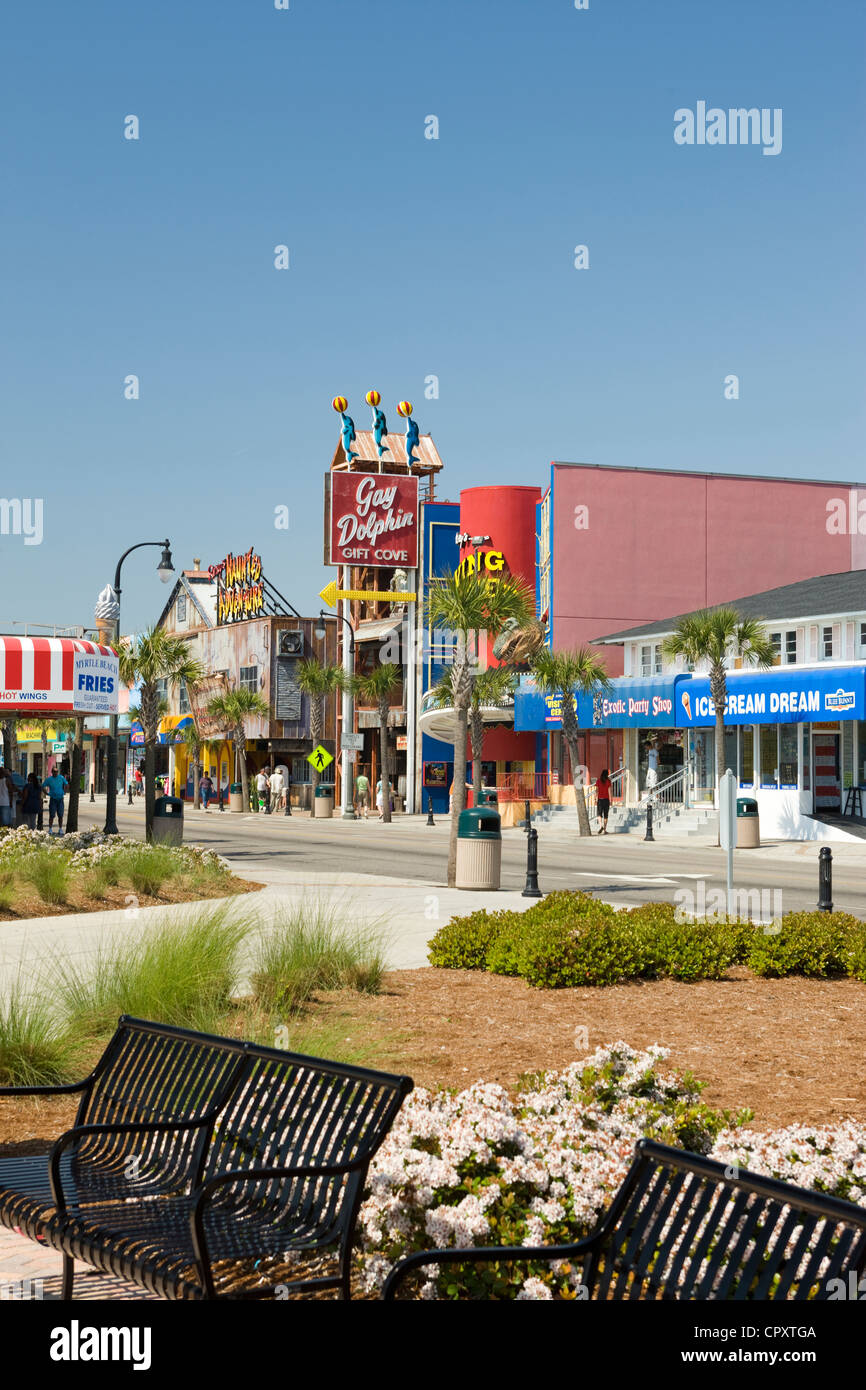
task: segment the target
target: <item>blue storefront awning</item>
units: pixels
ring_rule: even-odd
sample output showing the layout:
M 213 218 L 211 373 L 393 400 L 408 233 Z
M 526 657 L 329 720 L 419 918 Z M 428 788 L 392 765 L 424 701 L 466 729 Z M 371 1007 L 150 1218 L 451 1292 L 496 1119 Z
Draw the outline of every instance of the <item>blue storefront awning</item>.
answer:
M 606 692 L 592 696 L 580 694 L 577 698 L 578 723 L 584 729 L 616 729 L 634 727 L 675 728 L 676 688 L 683 675 L 644 679 L 624 677 L 615 678 Z M 515 697 L 515 731 L 544 731 L 561 728 L 562 695 L 545 695 L 528 684 L 517 690 Z
M 820 669 L 775 668 L 763 671 L 732 672 L 727 675 L 727 698 L 725 721 L 727 725 L 828 722 L 839 720 L 863 720 L 866 707 L 866 665 Z M 705 676 L 681 677 L 677 689 L 676 727 L 705 727 L 715 724 L 715 709 L 710 693 L 709 678 Z

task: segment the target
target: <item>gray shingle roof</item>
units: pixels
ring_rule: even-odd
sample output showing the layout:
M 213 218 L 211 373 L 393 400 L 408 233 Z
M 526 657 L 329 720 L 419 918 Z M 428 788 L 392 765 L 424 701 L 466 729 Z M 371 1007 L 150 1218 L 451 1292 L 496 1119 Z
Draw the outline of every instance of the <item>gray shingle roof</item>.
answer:
M 860 569 L 812 578 L 747 596 L 728 599 L 726 605 L 716 604 L 711 607 L 734 606 L 743 616 L 772 621 L 792 621 L 807 617 L 866 612 L 866 570 Z M 593 642 L 614 644 L 638 638 L 658 636 L 672 631 L 678 622 L 690 614 L 684 613 L 592 639 Z

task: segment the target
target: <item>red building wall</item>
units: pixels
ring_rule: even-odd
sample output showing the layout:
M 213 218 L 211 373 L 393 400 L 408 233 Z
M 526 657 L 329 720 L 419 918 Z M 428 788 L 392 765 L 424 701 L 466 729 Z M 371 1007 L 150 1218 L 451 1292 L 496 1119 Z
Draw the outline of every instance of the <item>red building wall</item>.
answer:
M 857 508 L 855 485 L 559 464 L 553 463 L 552 617 L 554 646 L 565 647 L 626 628 L 815 576 L 866 567 L 866 533 L 856 533 L 835 534 L 827 504 L 842 499 Z M 622 672 L 622 648 L 603 649 L 611 675 Z

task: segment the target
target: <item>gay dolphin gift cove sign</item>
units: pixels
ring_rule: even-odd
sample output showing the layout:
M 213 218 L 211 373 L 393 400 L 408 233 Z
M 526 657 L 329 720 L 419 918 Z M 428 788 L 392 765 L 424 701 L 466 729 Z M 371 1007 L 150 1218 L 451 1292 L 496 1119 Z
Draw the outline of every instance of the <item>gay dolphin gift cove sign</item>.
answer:
M 335 472 L 325 477 L 326 534 L 325 564 L 416 568 L 418 561 L 418 477 L 413 475 L 367 474 Z

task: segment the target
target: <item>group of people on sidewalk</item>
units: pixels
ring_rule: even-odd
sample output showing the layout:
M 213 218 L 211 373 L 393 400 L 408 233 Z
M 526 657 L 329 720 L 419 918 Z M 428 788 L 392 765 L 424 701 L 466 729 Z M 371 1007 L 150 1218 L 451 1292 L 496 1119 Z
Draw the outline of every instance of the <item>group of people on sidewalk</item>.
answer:
M 40 783 L 39 775 L 31 771 L 23 785 L 18 786 L 13 776 L 6 767 L 0 767 L 0 827 L 13 827 L 17 820 L 16 812 L 20 811 L 22 821 L 32 830 L 40 828 L 43 815 L 43 795 L 48 792 L 49 833 L 53 833 L 54 823 L 56 819 L 59 835 L 63 835 L 65 794 L 69 787 L 67 779 L 56 769 Z

